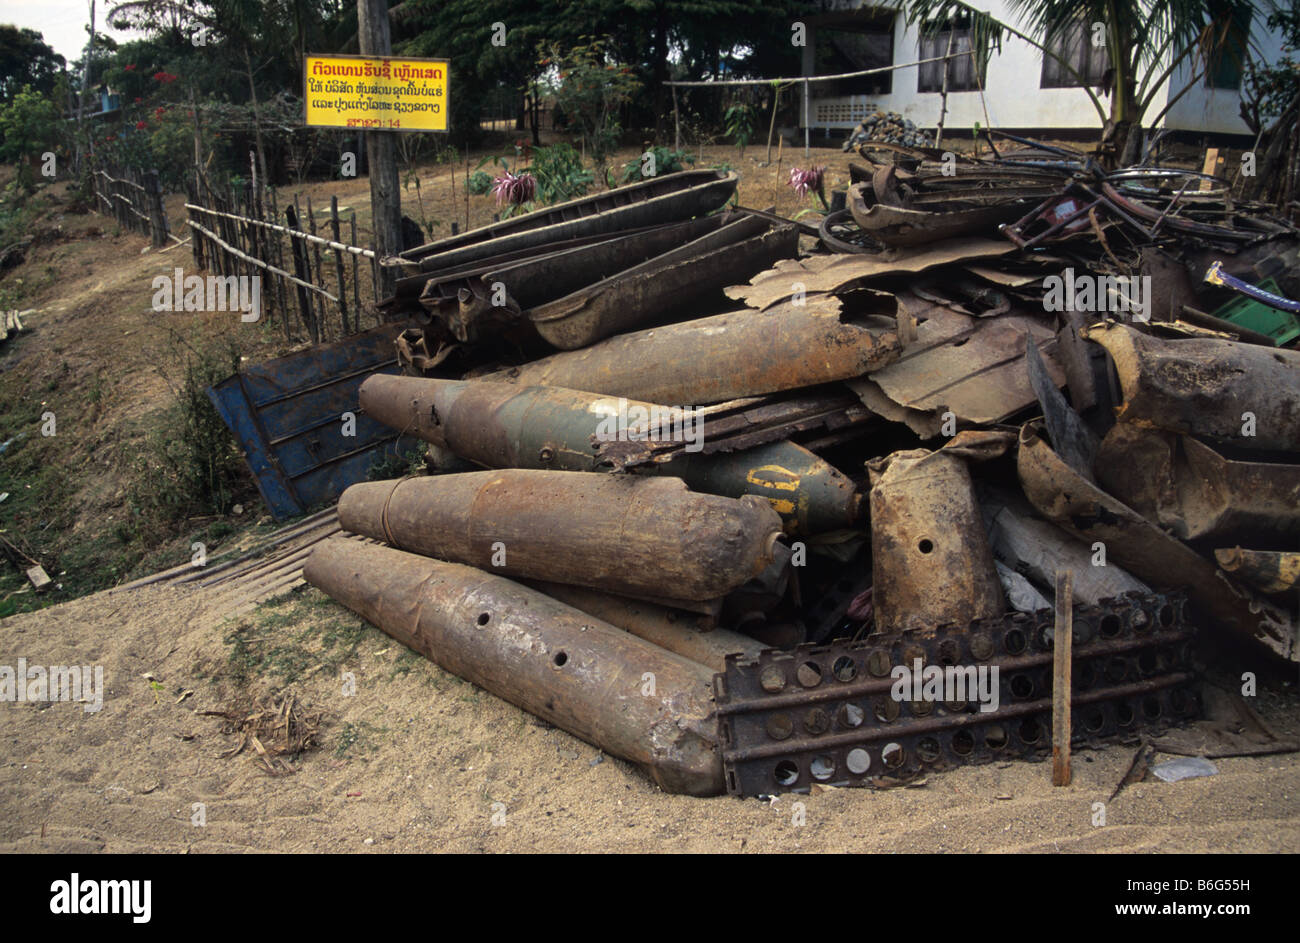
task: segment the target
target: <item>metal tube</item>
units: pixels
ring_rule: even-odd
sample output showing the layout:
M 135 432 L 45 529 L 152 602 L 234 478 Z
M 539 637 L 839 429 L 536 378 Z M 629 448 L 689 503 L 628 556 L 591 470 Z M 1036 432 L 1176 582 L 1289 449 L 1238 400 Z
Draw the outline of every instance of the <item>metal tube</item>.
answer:
M 306 580 L 393 637 L 446 669 L 594 745 L 643 768 L 665 791 L 702 796 L 719 794 L 723 784 L 710 689 L 711 673 L 706 669 L 515 582 L 465 566 L 441 562 L 388 548 L 335 538 L 317 548 L 303 569 Z

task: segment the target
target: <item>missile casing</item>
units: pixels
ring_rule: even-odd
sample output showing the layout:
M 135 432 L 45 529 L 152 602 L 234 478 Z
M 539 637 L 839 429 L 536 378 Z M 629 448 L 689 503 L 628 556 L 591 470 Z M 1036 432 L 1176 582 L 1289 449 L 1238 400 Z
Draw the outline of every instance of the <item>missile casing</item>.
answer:
M 902 353 L 896 324 L 897 301 L 884 294 L 870 301 L 880 312 L 850 321 L 844 320 L 839 299 L 821 295 L 798 303 L 789 300 L 762 311 L 750 309 L 610 337 L 584 349 L 565 352 L 482 377 L 523 385 L 557 386 L 668 404 L 707 404 L 858 377 L 891 363 Z
M 525 586 L 480 570 L 352 540 L 333 539 L 316 548 L 303 569 L 305 579 L 397 640 L 448 670 L 613 755 L 640 766 L 666 791 L 701 796 L 722 793 L 723 783 L 712 700 L 711 671 Z
M 593 447 L 601 436 L 624 434 L 632 442 L 648 428 L 638 417 L 669 417 L 666 406 L 556 387 L 524 387 L 488 380 L 461 381 L 378 375 L 368 378 L 360 387 L 360 403 L 366 414 L 389 426 L 448 449 L 460 456 L 488 467 L 601 471 L 601 458 Z M 673 452 L 670 460 L 639 466 L 636 472 L 681 477 L 693 491 L 738 498 L 749 493 L 765 498 L 782 517 L 787 534 L 809 535 L 859 526 L 864 512 L 862 496 L 848 477 L 809 451 L 787 440 L 730 452 L 707 453 L 682 450 Z M 692 425 L 679 417 L 678 432 L 703 435 L 703 424 Z M 616 429 L 621 416 L 627 429 Z
M 714 600 L 748 581 L 773 561 L 773 546 L 781 532 L 781 519 L 765 500 L 752 496 L 736 499 L 691 493 L 680 479 L 517 469 L 503 469 L 355 484 L 346 490 L 339 501 L 339 520 L 345 529 L 410 551 L 483 568 L 499 574 L 576 584 L 617 593 L 698 600 Z

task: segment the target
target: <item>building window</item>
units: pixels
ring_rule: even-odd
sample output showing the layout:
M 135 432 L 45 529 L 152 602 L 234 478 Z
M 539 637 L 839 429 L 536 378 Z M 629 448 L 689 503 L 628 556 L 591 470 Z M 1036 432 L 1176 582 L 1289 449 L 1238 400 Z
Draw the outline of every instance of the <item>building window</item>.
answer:
M 1069 72 L 1061 62 L 1049 55 L 1044 55 L 1040 84 L 1040 88 L 1060 88 L 1104 85 L 1104 77 L 1110 66 L 1105 45 L 1094 46 L 1092 40 L 1093 31 L 1090 25 L 1081 21 L 1065 29 L 1052 45 L 1052 50 L 1075 70 L 1083 81 Z
M 958 20 L 949 22 L 944 30 L 920 37 L 918 60 L 935 59 L 948 55 L 952 56 L 946 62 L 948 91 L 975 91 L 980 89 L 984 79 L 982 72 L 977 76 L 975 58 L 972 54 L 972 32 L 968 21 Z M 942 92 L 944 88 L 944 73 L 945 61 L 925 62 L 918 67 L 918 92 Z

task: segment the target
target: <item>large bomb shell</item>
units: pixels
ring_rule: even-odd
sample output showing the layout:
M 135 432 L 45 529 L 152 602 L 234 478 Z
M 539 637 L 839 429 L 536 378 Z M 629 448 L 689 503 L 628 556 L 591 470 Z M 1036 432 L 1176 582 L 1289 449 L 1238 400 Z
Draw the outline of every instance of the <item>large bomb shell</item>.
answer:
M 690 492 L 679 478 L 642 478 L 589 473 L 506 469 L 362 483 L 347 488 L 338 505 L 342 527 L 406 550 L 479 567 L 494 573 L 588 586 L 608 592 L 696 600 L 716 599 L 748 581 L 773 561 L 772 546 L 781 532 L 781 519 L 766 501 L 751 495 L 738 500 Z
M 327 540 L 312 553 L 303 570 L 305 579 L 394 638 L 445 668 L 613 755 L 639 765 L 666 791 L 703 796 L 721 793 L 723 782 L 712 703 L 711 671 L 578 610 L 504 578 L 468 567 L 351 540 Z

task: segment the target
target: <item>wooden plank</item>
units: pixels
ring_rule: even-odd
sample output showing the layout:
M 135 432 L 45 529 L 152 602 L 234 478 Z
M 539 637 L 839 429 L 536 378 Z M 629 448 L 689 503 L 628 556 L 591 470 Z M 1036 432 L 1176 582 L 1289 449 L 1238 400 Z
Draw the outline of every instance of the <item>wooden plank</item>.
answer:
M 1068 569 L 1057 571 L 1055 582 L 1055 620 L 1053 632 L 1053 690 L 1052 733 L 1053 786 L 1068 786 L 1071 782 L 1070 749 L 1071 724 L 1072 618 L 1073 603 L 1072 572 Z
M 1224 162 L 1224 158 L 1220 154 L 1219 148 L 1208 148 L 1203 162 L 1202 173 L 1213 176 L 1217 176 Z M 1201 180 L 1199 187 L 1200 191 L 1210 191 L 1213 187 L 1213 180 Z

